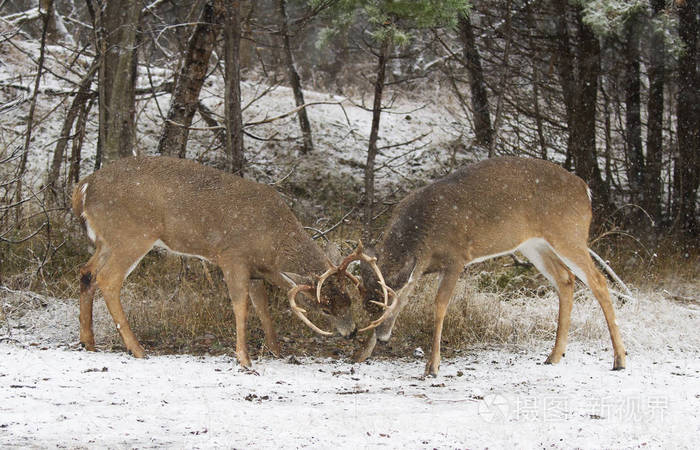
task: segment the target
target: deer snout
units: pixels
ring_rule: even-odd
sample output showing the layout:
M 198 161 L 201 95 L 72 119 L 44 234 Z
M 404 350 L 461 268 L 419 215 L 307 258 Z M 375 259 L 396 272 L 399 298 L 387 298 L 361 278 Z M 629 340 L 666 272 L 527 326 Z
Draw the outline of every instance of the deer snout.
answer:
M 334 324 L 336 329 L 341 336 L 347 339 L 352 339 L 357 333 L 357 327 L 349 311 L 348 313 L 342 316 L 335 319 Z

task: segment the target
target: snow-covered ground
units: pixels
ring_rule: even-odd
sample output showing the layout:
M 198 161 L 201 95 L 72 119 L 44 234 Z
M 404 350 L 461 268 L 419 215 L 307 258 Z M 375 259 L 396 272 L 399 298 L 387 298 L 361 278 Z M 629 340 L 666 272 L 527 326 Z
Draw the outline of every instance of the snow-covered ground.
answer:
M 556 366 L 541 365 L 551 343 L 543 342 L 534 346 L 501 346 L 471 349 L 454 358 L 444 358 L 439 377 L 422 379 L 423 358 L 373 360 L 359 365 L 333 359 L 305 358 L 255 361 L 255 373 L 241 370 L 232 357 L 156 356 L 140 361 L 122 353 L 86 352 L 76 349 L 77 311 L 74 304 L 57 302 L 29 313 L 24 320 L 11 320 L 12 332 L 8 334 L 7 323 L 0 323 L 0 447 L 174 447 L 333 447 L 352 448 L 376 447 L 563 448 L 697 448 L 700 443 L 700 353 L 693 335 L 685 345 L 643 345 L 631 338 L 627 371 L 611 372 L 612 353 L 606 340 L 571 343 L 563 362 Z M 692 305 L 676 307 L 680 327 L 691 333 L 697 333 L 698 309 Z M 646 339 L 657 334 L 663 342 L 668 323 L 663 319 L 654 329 L 654 320 L 648 316 L 639 335 Z

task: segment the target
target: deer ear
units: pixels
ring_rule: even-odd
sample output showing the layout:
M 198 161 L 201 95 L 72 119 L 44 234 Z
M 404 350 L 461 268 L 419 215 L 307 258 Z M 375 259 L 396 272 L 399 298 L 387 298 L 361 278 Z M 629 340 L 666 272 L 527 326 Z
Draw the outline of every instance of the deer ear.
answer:
M 282 272 L 282 276 L 288 280 L 291 284 L 296 285 L 300 285 L 309 284 L 309 280 L 303 276 L 295 273 L 289 272 Z
M 333 265 L 337 267 L 342 261 L 343 257 L 338 246 L 332 242 L 328 242 L 325 249 L 326 256 L 327 256 Z

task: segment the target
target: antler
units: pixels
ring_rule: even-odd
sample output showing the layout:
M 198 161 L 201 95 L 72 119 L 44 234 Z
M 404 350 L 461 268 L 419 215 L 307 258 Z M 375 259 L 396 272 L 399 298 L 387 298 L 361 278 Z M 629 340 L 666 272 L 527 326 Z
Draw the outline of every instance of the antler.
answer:
M 318 333 L 325 336 L 331 336 L 334 334 L 331 332 L 325 331 L 319 328 L 310 321 L 305 314 L 307 311 L 297 305 L 295 299 L 296 295 L 301 291 L 309 291 L 313 292 L 313 287 L 308 285 L 297 285 L 289 290 L 288 295 L 290 306 L 293 312 L 308 326 L 313 330 Z
M 396 297 L 396 293 L 386 284 L 382 274 L 377 264 L 377 258 L 365 254 L 361 240 L 355 250 L 342 261 L 337 270 L 344 273 L 347 276 L 359 287 L 359 280 L 347 271 L 347 268 L 350 263 L 357 260 L 363 261 L 369 264 L 372 268 L 377 276 L 384 298 L 384 303 L 373 301 L 372 302 L 386 309 L 390 306 L 388 302 L 389 295 Z
M 394 290 L 387 285 L 381 272 L 377 264 L 377 258 L 367 255 L 364 250 L 361 240 L 354 251 L 344 259 L 336 270 L 343 273 L 347 276 L 359 287 L 361 282 L 346 270 L 350 263 L 357 260 L 366 262 L 371 266 L 377 276 L 379 285 L 381 286 L 384 298 L 384 302 L 370 301 L 380 306 L 385 309 L 381 317 L 373 321 L 367 326 L 357 331 L 362 332 L 375 328 L 385 321 L 393 311 L 397 302 L 397 295 Z M 389 296 L 395 297 L 391 305 L 388 302 Z M 318 292 L 321 292 L 319 287 Z

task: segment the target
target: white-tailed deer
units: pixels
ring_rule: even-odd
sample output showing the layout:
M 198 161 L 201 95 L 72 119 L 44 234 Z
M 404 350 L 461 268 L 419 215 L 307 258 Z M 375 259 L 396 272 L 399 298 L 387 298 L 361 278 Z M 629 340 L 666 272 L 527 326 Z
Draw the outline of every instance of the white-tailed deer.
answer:
M 381 317 L 372 324 L 377 327 L 355 359 L 362 361 L 370 356 L 377 341 L 388 341 L 397 316 L 405 305 L 417 279 L 427 273 L 440 273 L 440 281 L 435 301 L 434 328 L 432 352 L 426 366 L 426 375 L 437 375 L 440 362 L 440 343 L 444 316 L 459 276 L 466 265 L 518 251 L 525 255 L 533 264 L 557 289 L 560 302 L 555 346 L 545 362 L 556 363 L 564 356 L 571 314 L 575 276 L 588 285 L 599 302 L 608 325 L 614 351 L 613 369 L 623 369 L 625 365 L 625 352 L 604 276 L 596 268 L 589 254 L 587 243 L 592 214 L 590 192 L 583 180 L 552 163 L 534 159 L 504 157 L 491 159 L 466 167 L 411 194 L 398 204 L 375 249 L 367 252 L 377 258 L 378 265 L 385 278 L 386 286 L 370 271 L 361 265 L 365 302 L 386 297 L 387 285 L 394 299 Z
M 247 367 L 251 364 L 247 349 L 245 329 L 249 297 L 260 317 L 268 347 L 274 354 L 279 354 L 279 345 L 270 319 L 263 280 L 287 290 L 292 311 L 316 331 L 328 335 L 333 334 L 320 330 L 306 318 L 304 310 L 296 305 L 295 296 L 300 292 L 313 301 L 307 302 L 329 318 L 340 335 L 351 338 L 357 331 L 350 312 L 351 301 L 346 289 L 346 276 L 334 266 L 304 230 L 289 208 L 273 188 L 186 160 L 166 157 L 129 157 L 109 165 L 85 178 L 76 186 L 73 196 L 73 212 L 80 218 L 96 248 L 95 253 L 80 271 L 80 341 L 89 351 L 95 348 L 92 320 L 92 310 L 95 288 L 99 287 L 126 347 L 135 357 L 144 357 L 144 351 L 128 324 L 119 299 L 122 282 L 152 247 L 157 246 L 182 254 L 200 257 L 218 265 L 222 270 L 233 306 L 236 324 L 236 353 L 240 364 Z M 316 289 L 319 275 L 329 281 L 322 291 Z

